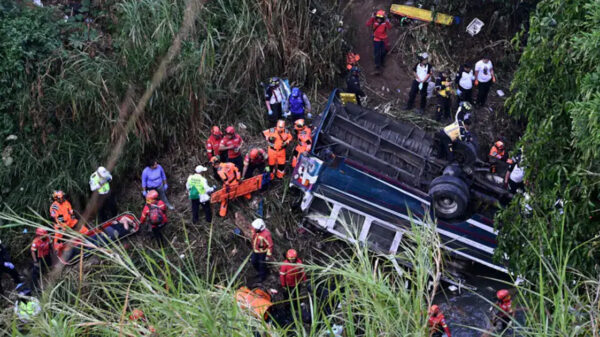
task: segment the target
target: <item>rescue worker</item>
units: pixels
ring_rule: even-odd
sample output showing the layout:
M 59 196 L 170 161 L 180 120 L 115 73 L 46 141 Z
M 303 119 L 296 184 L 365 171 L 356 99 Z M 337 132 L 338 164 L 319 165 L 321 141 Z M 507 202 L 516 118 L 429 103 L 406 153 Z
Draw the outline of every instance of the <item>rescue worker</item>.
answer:
M 35 232 L 36 235 L 32 242 L 30 249 L 33 263 L 32 274 L 32 279 L 33 287 L 37 287 L 41 284 L 39 282 L 41 274 L 47 271 L 52 264 L 51 251 L 51 241 L 47 230 L 43 228 L 37 228 Z
M 91 192 L 98 191 L 99 198 L 98 199 L 98 205 L 100 205 L 98 212 L 100 222 L 104 222 L 117 215 L 117 209 L 113 194 L 111 193 L 110 184 L 108 183 L 112 181 L 112 176 L 108 170 L 101 165 L 95 172 L 91 174 L 89 182 Z
M 293 122 L 299 119 L 304 119 L 307 115 L 309 119 L 312 117 L 311 112 L 311 105 L 309 100 L 306 94 L 302 92 L 299 88 L 295 87 L 291 89 L 291 93 L 288 99 L 290 115 L 289 119 Z
M 503 333 L 507 329 L 510 322 L 514 315 L 514 312 L 512 308 L 512 303 L 509 291 L 505 289 L 502 289 L 497 291 L 496 295 L 498 300 L 496 303 L 497 309 L 492 320 L 492 323 L 496 329 L 496 332 Z
M 195 173 L 189 176 L 186 183 L 186 187 L 191 204 L 192 212 L 192 223 L 195 224 L 198 222 L 198 216 L 199 206 L 201 205 L 203 209 L 206 222 L 211 224 L 212 220 L 212 213 L 209 194 L 214 191 L 214 188 L 208 185 L 206 178 L 202 176 L 202 173 L 207 171 L 206 167 L 199 165 L 195 169 Z
M 424 52 L 418 56 L 419 62 L 415 65 L 413 69 L 413 73 L 414 77 L 409 95 L 409 98 L 405 110 L 410 110 L 413 108 L 415 100 L 417 93 L 420 93 L 421 98 L 420 101 L 420 109 L 417 111 L 422 114 L 426 108 L 426 103 L 428 91 L 427 91 L 429 80 L 432 74 L 432 66 L 428 62 L 428 53 Z
M 494 143 L 489 152 L 489 155 L 490 159 L 494 159 L 502 161 L 507 161 L 508 157 L 508 155 L 506 151 L 505 150 L 505 146 L 503 141 L 499 140 Z
M 138 328 L 138 333 L 143 336 L 145 335 L 146 331 L 152 334 L 156 333 L 156 329 L 151 325 L 148 325 L 147 319 L 143 311 L 140 309 L 134 308 L 129 316 L 129 320 L 135 324 L 141 323 L 143 325 Z
M 218 126 L 213 126 L 211 129 L 211 133 L 206 142 L 206 148 L 208 160 L 212 159 L 214 155 L 222 157 L 222 154 L 220 150 L 220 146 L 223 135 Z
M 243 160 L 241 154 L 241 149 L 243 142 L 241 136 L 235 132 L 235 128 L 232 126 L 228 126 L 225 131 L 225 134 L 220 144 L 219 149 L 221 153 L 225 153 L 225 160 L 224 157 L 220 157 L 221 162 L 228 162 L 233 163 L 241 172 L 243 164 Z
M 142 182 L 142 187 L 143 191 L 142 194 L 146 197 L 149 190 L 154 190 L 158 192 L 161 200 L 165 203 L 169 210 L 173 210 L 174 208 L 169 201 L 167 197 L 166 192 L 168 188 L 167 180 L 165 172 L 161 165 L 154 158 L 148 161 L 148 166 L 144 168 L 141 178 Z
M 519 154 L 513 158 L 508 160 L 509 168 L 505 175 L 505 184 L 508 188 L 511 193 L 524 192 L 524 170 L 521 163 L 522 158 L 521 154 Z
M 256 288 L 252 290 L 244 286 L 236 291 L 235 295 L 236 301 L 240 307 L 240 308 L 248 310 L 253 314 L 256 318 L 265 320 L 265 321 L 269 319 L 268 311 L 274 305 L 271 301 L 271 295 L 266 291 L 260 288 Z
M 372 31 L 373 44 L 374 50 L 374 60 L 377 73 L 384 66 L 386 54 L 389 50 L 389 44 L 388 31 L 392 28 L 390 21 L 386 17 L 386 12 L 383 10 L 377 10 L 371 17 L 366 24 Z
M 268 86 L 265 87 L 265 102 L 268 112 L 268 118 L 269 126 L 274 126 L 277 122 L 282 116 L 282 103 L 285 98 L 284 94 L 280 86 L 280 79 L 276 77 L 272 77 L 269 81 Z
M 16 290 L 18 290 L 25 284 L 21 282 L 21 278 L 14 265 L 12 262 L 10 255 L 8 251 L 4 246 L 0 240 L 0 280 L 3 273 L 9 274 L 13 280 L 16 286 Z M 3 289 L 1 281 L 0 284 L 0 295 L 4 294 L 3 293 Z
M 277 178 L 283 179 L 285 172 L 286 152 L 286 148 L 292 140 L 292 136 L 285 127 L 285 120 L 278 120 L 275 128 L 271 128 L 263 131 L 263 134 L 268 143 L 268 162 L 271 172 L 276 174 Z
M 18 319 L 23 323 L 28 323 L 32 321 L 34 317 L 38 315 L 41 311 L 41 306 L 38 299 L 31 296 L 31 289 L 24 289 L 18 293 L 17 300 L 15 301 L 14 312 Z
M 149 190 L 146 195 L 146 204 L 145 204 L 140 217 L 140 224 L 148 224 L 154 238 L 162 245 L 163 240 L 161 229 L 168 223 L 167 212 L 167 205 L 161 200 L 159 200 L 159 193 L 155 190 Z
M 350 73 L 346 79 L 346 92 L 356 94 L 356 100 L 358 105 L 361 106 L 361 102 L 360 98 L 366 96 L 364 92 L 361 88 L 360 79 L 360 67 L 354 66 L 350 69 Z
M 476 63 L 475 68 L 475 81 L 474 83 L 478 88 L 477 102 L 475 103 L 479 106 L 484 106 L 486 102 L 488 94 L 493 83 L 495 83 L 496 79 L 492 62 L 491 61 L 488 56 L 484 56 L 481 60 Z
M 299 285 L 307 279 L 306 274 L 302 266 L 302 260 L 297 257 L 297 251 L 293 249 L 289 249 L 286 253 L 286 258 L 280 267 L 279 273 L 280 279 L 280 283 L 283 289 L 285 289 L 287 294 L 290 299 L 293 293 Z
M 446 119 L 450 119 L 451 117 L 450 113 L 452 97 L 453 93 L 452 82 L 450 79 L 447 71 L 443 71 L 440 75 L 436 80 L 436 86 L 435 86 L 437 97 L 436 120 L 441 122 L 442 118 Z
M 228 193 L 234 188 L 239 185 L 241 180 L 241 176 L 240 172 L 236 166 L 232 163 L 220 163 L 218 157 L 214 157 L 211 161 L 213 164 L 213 166 L 217 166 L 217 171 L 221 181 L 223 182 L 223 187 L 226 191 Z M 228 198 L 223 198 L 220 205 L 219 215 L 223 217 L 226 215 L 227 211 L 228 202 Z M 247 199 L 251 198 L 251 194 L 247 194 L 243 196 Z
M 251 258 L 251 262 L 258 275 L 259 282 L 263 282 L 266 278 L 268 272 L 266 264 L 267 260 L 272 258 L 273 250 L 273 243 L 270 231 L 266 227 L 265 222 L 261 219 L 255 219 L 252 223 L 252 248 L 253 252 Z
M 303 119 L 298 119 L 300 120 L 295 121 L 294 125 L 297 135 L 297 145 L 293 153 L 292 166 L 295 169 L 298 159 L 299 155 L 305 152 L 309 152 L 312 147 L 312 131 L 310 127 L 306 126 Z
M 429 310 L 428 326 L 430 330 L 429 335 L 431 337 L 441 337 L 445 333 L 447 337 L 451 337 L 451 333 L 449 328 L 446 323 L 444 315 L 441 312 L 438 305 L 432 305 Z
M 439 142 L 439 149 L 438 154 L 440 158 L 451 162 L 454 161 L 453 147 L 453 143 L 457 141 L 470 142 L 471 140 L 471 135 L 469 130 L 471 123 L 470 112 L 472 108 L 471 104 L 467 102 L 463 102 L 457 112 L 455 118 L 455 122 L 445 127 L 438 132 Z
M 456 76 L 455 82 L 458 86 L 457 91 L 458 103 L 462 101 L 466 101 L 473 104 L 472 91 L 475 79 L 472 68 L 472 64 L 467 62 L 460 67 Z
M 52 219 L 54 219 L 55 224 L 54 229 L 55 229 L 53 247 L 59 255 L 60 255 L 65 247 L 65 244 L 63 239 L 66 228 L 74 229 L 78 222 L 74 215 L 74 212 L 70 203 L 70 202 L 65 199 L 65 195 L 63 191 L 59 190 L 53 192 L 52 198 L 54 200 L 50 207 L 49 213 Z M 80 230 L 81 233 L 87 233 L 87 228 L 83 225 Z
M 245 179 L 251 178 L 256 170 L 260 173 L 271 171 L 267 165 L 268 157 L 267 151 L 261 148 L 253 148 L 245 155 L 243 164 L 242 177 Z

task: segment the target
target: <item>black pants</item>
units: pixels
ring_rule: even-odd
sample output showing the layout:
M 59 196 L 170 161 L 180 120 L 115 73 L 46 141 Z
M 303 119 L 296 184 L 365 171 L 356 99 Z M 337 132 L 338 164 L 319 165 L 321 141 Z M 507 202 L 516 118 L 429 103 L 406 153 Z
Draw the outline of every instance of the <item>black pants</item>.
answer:
M 167 225 L 165 224 L 161 224 L 163 225 L 156 226 L 152 226 L 151 229 L 152 235 L 155 240 L 162 246 L 164 242 L 164 237 L 162 234 L 162 229 Z
M 213 175 L 215 179 L 217 182 L 221 182 L 221 179 L 216 168 L 214 167 L 212 167 L 213 173 Z
M 487 98 L 489 92 L 492 85 L 492 81 L 491 80 L 487 82 L 479 82 L 478 89 L 477 104 L 481 106 L 485 105 Z
M 280 103 L 273 103 L 275 104 L 270 104 L 272 115 L 267 115 L 267 118 L 269 123 L 269 127 L 275 127 L 278 120 L 281 119 L 282 113 L 282 104 Z
M 421 97 L 420 102 L 420 106 L 422 110 L 425 110 L 426 106 L 426 105 L 428 82 L 422 82 L 423 84 L 422 89 L 419 89 L 420 82 L 416 81 L 418 80 L 413 80 L 413 81 L 409 95 L 409 99 L 407 103 L 407 109 L 409 110 L 413 108 L 415 100 L 417 93 L 421 92 L 420 93 Z
M 2 274 L 5 273 L 9 274 L 13 280 L 15 284 L 16 285 L 20 283 L 21 283 L 20 276 L 16 269 L 14 268 L 9 268 L 4 266 L 4 262 L 0 262 L 0 279 L 1 281 Z M 3 289 L 0 281 L 0 294 L 3 294 Z
M 441 130 L 437 133 L 437 137 L 439 141 L 438 154 L 439 158 L 443 160 L 446 160 L 451 162 L 455 159 L 454 158 L 452 150 L 452 141 L 450 137 L 449 138 L 443 130 Z
M 524 189 L 524 182 L 522 181 L 518 183 L 513 181 L 509 178 L 508 183 L 509 191 L 514 194 L 515 193 L 517 193 L 517 189 L 525 190 Z
M 32 271 L 32 286 L 37 289 L 41 286 L 40 280 L 40 276 L 47 271 L 52 264 L 52 259 L 50 254 L 48 254 L 48 255 L 42 258 L 38 258 L 39 264 L 33 264 Z
M 268 273 L 268 271 L 266 263 L 266 253 L 257 253 L 253 252 L 251 258 L 251 262 L 255 270 L 257 271 L 258 275 L 259 282 L 263 282 L 266 278 Z
M 238 157 L 232 158 L 228 158 L 227 162 L 233 163 L 238 169 L 241 173 L 243 169 L 243 159 L 241 155 L 236 156 Z
M 376 68 L 378 69 L 384 66 L 385 58 L 387 52 L 385 48 L 385 42 L 383 41 L 373 41 L 374 51 L 374 60 Z
M 198 222 L 198 218 L 199 206 L 201 205 L 203 209 L 206 222 L 211 224 L 212 220 L 212 213 L 210 201 L 205 202 L 201 203 L 199 199 L 191 199 L 192 217 L 192 221 L 194 225 Z
M 116 216 L 117 214 L 117 208 L 115 200 L 112 191 L 109 191 L 109 193 L 103 195 L 99 193 L 99 203 L 101 203 L 100 210 L 99 208 L 98 215 L 99 221 L 102 223 Z
M 304 119 L 306 118 L 304 113 L 300 114 L 290 114 L 289 119 L 291 124 L 294 124 L 296 120 L 300 119 Z
M 452 116 L 450 116 L 451 102 L 451 98 L 449 97 L 445 97 L 438 95 L 437 98 L 437 109 L 436 120 L 438 121 L 442 120 L 442 118 L 448 119 Z
M 472 94 L 473 89 L 465 89 L 459 86 L 459 90 L 461 91 L 458 101 L 466 101 L 472 104 L 473 103 Z
M 245 175 L 243 178 L 246 179 L 250 178 L 254 176 L 254 172 L 257 170 L 258 170 L 260 175 L 261 174 L 264 172 L 265 168 L 265 163 L 261 163 L 263 164 L 249 164 Z

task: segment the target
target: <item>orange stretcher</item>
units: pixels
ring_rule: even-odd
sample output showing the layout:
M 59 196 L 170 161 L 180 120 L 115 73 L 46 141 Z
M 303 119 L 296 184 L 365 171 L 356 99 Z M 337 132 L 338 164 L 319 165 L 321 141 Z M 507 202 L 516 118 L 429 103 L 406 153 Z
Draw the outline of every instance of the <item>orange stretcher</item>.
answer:
M 245 196 L 248 200 L 251 193 L 259 190 L 262 186 L 263 175 L 258 175 L 251 178 L 242 181 L 237 185 L 225 187 L 215 192 L 211 196 L 211 203 L 221 203 L 219 214 L 223 218 L 227 213 L 227 207 L 228 201 L 236 198 L 241 196 Z
M 434 22 L 439 24 L 448 25 L 452 25 L 454 22 L 459 23 L 461 18 L 450 15 L 441 13 L 435 13 L 429 10 L 418 8 L 412 6 L 392 4 L 390 11 L 393 14 L 412 19 L 428 22 Z

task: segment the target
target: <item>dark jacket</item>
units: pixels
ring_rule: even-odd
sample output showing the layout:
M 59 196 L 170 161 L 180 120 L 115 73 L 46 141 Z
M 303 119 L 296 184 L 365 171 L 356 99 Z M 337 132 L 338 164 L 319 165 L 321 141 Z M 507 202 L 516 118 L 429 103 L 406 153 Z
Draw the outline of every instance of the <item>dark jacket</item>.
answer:
M 361 97 L 365 96 L 365 95 L 361 88 L 360 84 L 360 80 L 359 76 L 357 76 L 350 74 L 346 79 L 347 88 L 346 90 L 347 92 L 356 94 Z

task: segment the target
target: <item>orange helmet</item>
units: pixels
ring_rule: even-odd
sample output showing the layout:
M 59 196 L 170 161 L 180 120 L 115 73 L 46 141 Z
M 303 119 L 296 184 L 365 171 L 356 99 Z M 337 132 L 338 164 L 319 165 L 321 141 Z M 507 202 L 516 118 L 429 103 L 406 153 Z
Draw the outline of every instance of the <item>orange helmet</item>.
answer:
M 285 124 L 285 120 L 278 120 L 277 123 L 276 127 L 277 131 L 281 132 L 285 130 L 286 125 Z
M 222 132 L 221 132 L 219 127 L 217 126 L 213 126 L 211 129 L 211 134 L 215 136 L 222 136 Z
M 143 311 L 139 309 L 134 309 L 130 315 L 129 318 L 131 321 L 144 320 L 145 320 L 145 315 Z
M 502 290 L 498 290 L 496 294 L 498 299 L 501 300 L 508 300 L 510 299 L 510 295 L 508 290 L 504 289 L 500 289 Z
M 219 163 L 220 161 L 220 159 L 218 155 L 213 156 L 210 160 L 210 163 L 214 165 L 213 166 Z
M 55 200 L 60 200 L 64 199 L 64 192 L 61 190 L 57 190 L 53 192 L 52 197 Z
M 504 148 L 504 143 L 501 141 L 496 141 L 494 145 L 496 145 L 494 146 L 500 150 L 503 150 Z
M 35 232 L 36 236 L 44 236 L 48 234 L 47 230 L 43 228 L 39 227 L 41 228 L 37 228 Z
M 297 257 L 297 251 L 293 249 L 289 249 L 286 253 L 286 259 L 291 260 L 295 260 Z
M 432 305 L 429 309 L 429 313 L 430 315 L 434 315 L 434 316 L 438 314 L 439 314 L 440 308 L 439 310 L 439 306 L 434 304 L 435 305 Z
M 295 121 L 294 126 L 297 131 L 303 130 L 305 126 L 305 122 L 304 119 L 299 119 Z
M 146 202 L 148 203 L 152 203 L 158 199 L 159 195 L 157 191 L 155 190 L 151 190 L 147 192 L 146 198 Z
M 235 134 L 235 128 L 232 126 L 228 126 L 225 131 L 226 135 L 231 135 Z
M 255 160 L 258 156 L 259 151 L 257 150 L 259 149 L 254 148 L 250 150 L 249 156 L 251 160 Z
M 378 18 L 385 18 L 386 12 L 383 10 L 379 10 L 377 11 L 375 16 Z

